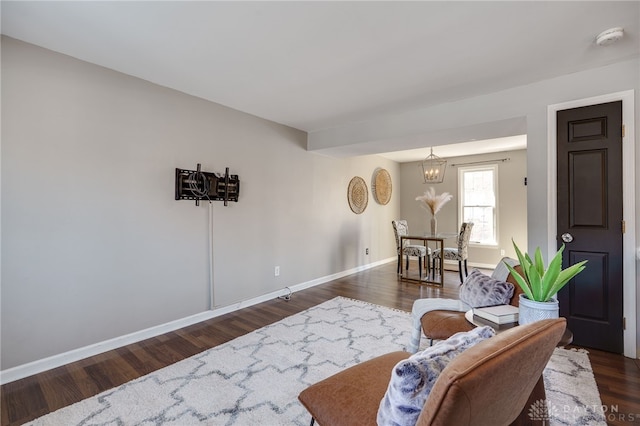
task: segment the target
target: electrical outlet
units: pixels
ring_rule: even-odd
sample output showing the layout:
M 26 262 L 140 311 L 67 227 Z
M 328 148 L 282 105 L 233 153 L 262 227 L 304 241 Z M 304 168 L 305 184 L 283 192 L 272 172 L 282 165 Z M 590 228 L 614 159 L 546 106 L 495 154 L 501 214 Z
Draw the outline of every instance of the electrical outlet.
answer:
M 276 276 L 276 277 L 280 275 L 280 268 L 279 266 L 275 266 L 274 272 L 274 276 Z
M 501 256 L 505 256 L 505 251 L 506 250 L 502 249 L 500 251 Z
M 365 250 L 365 254 L 368 255 L 369 255 L 369 248 L 366 248 Z

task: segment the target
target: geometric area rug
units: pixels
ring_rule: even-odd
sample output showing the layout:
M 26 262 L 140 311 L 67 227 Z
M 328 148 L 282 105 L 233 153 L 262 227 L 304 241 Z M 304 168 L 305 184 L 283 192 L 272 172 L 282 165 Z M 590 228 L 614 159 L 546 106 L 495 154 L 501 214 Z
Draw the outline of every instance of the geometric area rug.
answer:
M 576 349 L 568 350 L 556 348 L 544 372 L 547 412 L 551 418 L 550 424 L 569 425 L 606 425 L 606 414 L 607 408 L 602 405 L 597 387 L 588 356 L 588 352 L 583 349 Z M 535 418 L 535 405 L 529 409 L 529 416 Z
M 107 391 L 34 420 L 30 425 L 146 425 L 296 425 L 307 426 L 311 417 L 297 399 L 297 395 L 308 386 L 348 367 L 385 353 L 404 349 L 411 338 L 411 313 L 337 296 L 326 302 Z M 597 388 L 586 352 L 557 349 L 544 373 L 547 401 L 537 401 L 530 409 L 529 416 L 534 420 L 542 420 L 551 425 L 606 425 Z

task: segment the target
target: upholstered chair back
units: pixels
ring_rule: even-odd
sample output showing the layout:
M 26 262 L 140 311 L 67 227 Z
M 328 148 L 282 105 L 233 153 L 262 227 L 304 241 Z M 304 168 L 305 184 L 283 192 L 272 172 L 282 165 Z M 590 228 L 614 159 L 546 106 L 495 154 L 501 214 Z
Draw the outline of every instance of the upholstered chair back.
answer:
M 514 285 L 514 293 L 511 299 L 510 304 L 517 307 L 519 306 L 519 296 L 523 291 L 511 273 L 508 276 L 506 281 Z M 516 271 L 522 275 L 524 275 L 523 269 L 519 264 L 513 267 Z
M 408 225 L 406 220 L 393 220 L 392 223 L 393 226 L 398 254 L 402 253 L 401 252 L 400 242 L 401 236 L 408 236 Z M 405 246 L 407 245 L 408 241 L 405 239 Z
M 564 332 L 567 321 L 563 318 L 539 321 L 507 330 L 466 350 L 451 361 L 443 371 L 434 385 L 417 422 L 416 426 L 449 426 L 508 425 L 520 415 L 556 346 Z
M 471 233 L 473 226 L 473 222 L 466 222 L 461 225 L 460 232 L 458 239 L 458 259 L 468 259 L 468 249 L 470 238 Z

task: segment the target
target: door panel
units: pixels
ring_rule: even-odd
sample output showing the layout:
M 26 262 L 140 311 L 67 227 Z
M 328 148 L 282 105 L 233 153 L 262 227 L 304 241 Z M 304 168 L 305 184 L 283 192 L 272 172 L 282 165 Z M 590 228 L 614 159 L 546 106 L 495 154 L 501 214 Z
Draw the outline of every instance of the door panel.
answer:
M 604 185 L 606 173 L 606 150 L 596 150 L 592 151 L 569 152 L 569 172 L 570 186 L 569 197 L 570 227 L 597 227 L 602 228 L 606 227 L 606 201 L 604 191 Z M 589 208 L 580 208 L 580 206 L 589 206 Z
M 622 300 L 623 290 L 622 257 L 622 101 L 560 111 L 557 114 L 557 141 L 558 211 L 557 222 L 558 236 L 569 232 L 573 237 L 573 241 L 566 244 L 563 260 L 563 267 L 588 259 L 585 271 L 578 275 L 558 294 L 561 315 L 567 318 L 569 329 L 573 332 L 575 344 L 618 353 L 623 351 L 623 321 Z M 563 242 L 558 237 L 559 247 Z
M 578 318 L 590 320 L 606 321 L 607 317 L 606 303 L 589 303 L 593 300 L 603 300 L 607 299 L 607 292 L 604 283 L 606 283 L 606 266 L 608 263 L 608 257 L 606 253 L 584 252 L 580 252 L 572 251 L 570 257 L 570 263 L 574 264 L 583 260 L 588 260 L 589 270 L 580 274 L 575 278 L 574 285 L 570 287 L 573 291 L 571 295 L 572 304 L 570 304 L 571 310 L 569 315 L 573 318 Z

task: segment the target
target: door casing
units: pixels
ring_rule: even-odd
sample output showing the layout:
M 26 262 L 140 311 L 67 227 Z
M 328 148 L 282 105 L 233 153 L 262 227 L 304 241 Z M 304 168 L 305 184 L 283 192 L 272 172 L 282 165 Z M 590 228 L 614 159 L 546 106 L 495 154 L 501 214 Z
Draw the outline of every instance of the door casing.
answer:
M 625 127 L 625 134 L 623 138 L 623 216 L 626 226 L 626 231 L 623 236 L 623 315 L 627 326 L 623 332 L 624 344 L 624 356 L 636 359 L 638 352 L 636 334 L 638 328 L 636 306 L 637 302 L 636 281 L 636 254 L 635 177 L 635 125 L 634 90 L 613 93 L 551 105 L 547 106 L 547 142 L 547 165 L 548 179 L 547 183 L 548 229 L 548 249 L 547 253 L 552 254 L 557 250 L 557 226 L 556 222 L 557 212 L 557 177 L 556 162 L 557 158 L 556 111 L 621 100 L 623 104 L 623 123 Z

